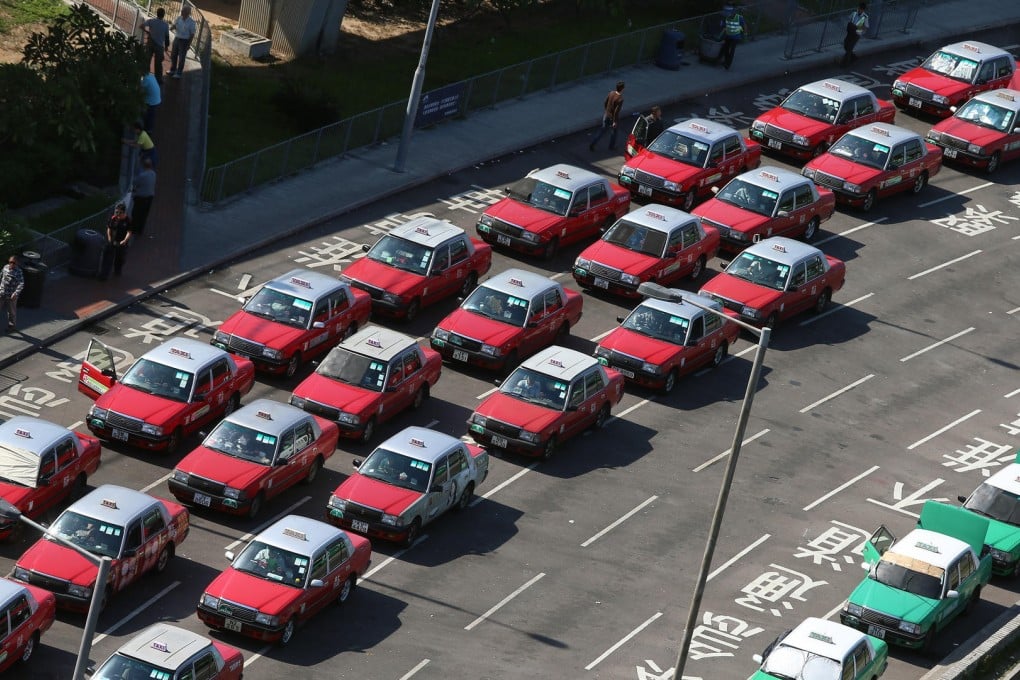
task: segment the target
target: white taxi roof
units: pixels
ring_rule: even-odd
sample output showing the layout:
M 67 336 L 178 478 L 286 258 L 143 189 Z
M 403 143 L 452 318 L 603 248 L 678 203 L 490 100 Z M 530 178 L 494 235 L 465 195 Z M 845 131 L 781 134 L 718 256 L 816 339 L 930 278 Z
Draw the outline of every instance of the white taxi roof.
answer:
M 969 544 L 954 537 L 933 531 L 919 528 L 913 530 L 893 545 L 888 551 L 938 567 L 945 569 L 958 557 L 971 549 Z
M 700 219 L 695 216 L 681 210 L 667 206 L 656 204 L 650 204 L 631 211 L 622 218 L 629 222 L 640 225 L 652 230 L 669 234 L 677 228 Z
M 130 488 L 107 484 L 97 488 L 69 506 L 66 510 L 112 524 L 124 526 L 160 501 L 156 498 Z
M 521 365 L 526 368 L 568 382 L 593 365 L 598 365 L 598 361 L 593 357 L 569 348 L 553 345 L 532 356 Z
M 858 85 L 842 80 L 834 78 L 830 78 L 813 82 L 802 86 L 798 89 L 841 102 L 853 97 L 866 94 L 874 97 L 873 93 L 869 90 Z
M 9 446 L 39 455 L 58 441 L 64 439 L 71 431 L 60 425 L 38 418 L 27 416 L 15 416 L 0 425 L 0 446 Z
M 985 483 L 989 485 L 1016 495 L 1020 496 L 1020 464 L 1015 463 L 1011 463 L 988 478 Z
M 534 170 L 528 176 L 551 185 L 571 191 L 582 188 L 603 178 L 588 170 L 565 164 L 557 164 L 547 168 Z
M 318 272 L 298 267 L 266 283 L 266 287 L 297 297 L 315 301 L 347 285 L 337 278 Z
M 798 173 L 774 166 L 762 166 L 756 169 L 741 174 L 738 178 L 753 185 L 772 191 L 780 192 L 788 188 L 813 183 L 809 179 Z
M 317 520 L 298 515 L 288 515 L 273 524 L 258 534 L 253 540 L 272 545 L 301 555 L 310 556 L 317 550 L 340 536 L 346 536 L 344 531 L 327 523 Z
M 796 240 L 785 237 L 772 237 L 760 241 L 747 248 L 746 252 L 777 262 L 788 265 L 792 267 L 806 258 L 816 254 L 821 254 L 820 249 Z
M 706 142 L 711 144 L 720 139 L 732 135 L 737 131 L 733 128 L 707 119 L 694 118 L 680 122 L 670 127 L 669 131 Z
M 369 325 L 342 342 L 340 346 L 346 349 L 387 362 L 402 351 L 413 345 L 417 344 L 416 338 L 379 326 Z
M 790 632 L 781 643 L 814 654 L 827 658 L 841 661 L 851 649 L 866 637 L 864 633 L 836 622 L 814 617 L 808 617 Z
M 203 636 L 185 629 L 163 623 L 157 623 L 145 629 L 119 648 L 118 653 L 140 660 L 174 672 L 193 655 L 211 645 L 211 641 Z
M 447 221 L 427 216 L 421 216 L 390 230 L 389 234 L 430 248 L 435 248 L 456 236 L 464 233 L 463 229 Z
M 309 419 L 309 413 L 296 407 L 270 399 L 263 398 L 253 401 L 228 416 L 225 420 L 268 434 L 280 437 L 289 429 L 299 423 Z
M 982 62 L 1004 55 L 1009 55 L 1009 52 L 995 46 L 986 43 L 975 41 L 965 41 L 946 45 L 940 50 L 954 55 L 964 57 L 975 61 Z
M 716 300 L 697 294 L 684 292 L 683 297 L 684 301 L 680 303 L 652 298 L 647 298 L 638 306 L 653 309 L 691 320 L 696 319 L 707 312 L 692 304 L 687 304 L 689 299 L 699 304 L 716 310 L 722 313 L 722 305 Z
M 405 455 L 412 458 L 428 462 L 435 463 L 441 456 L 462 444 L 461 440 L 441 432 L 421 427 L 413 426 L 405 429 L 383 442 L 377 447 Z
M 869 141 L 887 146 L 891 146 L 912 139 L 921 138 L 921 135 L 905 128 L 887 123 L 874 123 L 854 129 L 847 133 Z
M 5 577 L 0 577 L 0 607 L 4 607 L 11 600 L 26 590 L 24 586 Z
M 542 275 L 524 270 L 513 268 L 495 275 L 486 280 L 482 285 L 487 288 L 495 290 L 505 294 L 516 296 L 530 300 L 536 295 L 551 288 L 561 288 L 560 284 L 554 280 Z
M 1014 111 L 1020 110 L 1020 91 L 1008 88 L 1002 88 L 994 90 L 981 92 L 972 99 L 982 101 Z
M 210 364 L 215 360 L 228 355 L 224 351 L 210 344 L 187 338 L 173 338 L 145 354 L 142 358 L 180 370 L 193 373 Z

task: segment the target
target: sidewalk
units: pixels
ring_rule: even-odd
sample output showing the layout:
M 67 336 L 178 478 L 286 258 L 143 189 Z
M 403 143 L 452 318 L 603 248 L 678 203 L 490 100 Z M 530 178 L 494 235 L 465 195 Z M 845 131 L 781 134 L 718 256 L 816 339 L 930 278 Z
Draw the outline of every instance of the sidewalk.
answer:
M 89 323 L 285 237 L 384 198 L 495 157 L 595 127 L 599 105 L 614 80 L 624 79 L 627 84 L 624 114 L 647 111 L 652 104 L 668 106 L 682 100 L 747 85 L 789 72 L 830 65 L 834 75 L 839 74 L 840 47 L 788 61 L 782 58 L 785 36 L 766 36 L 738 47 L 732 70 L 699 63 L 693 54 L 679 71 L 662 70 L 650 64 L 510 102 L 428 130 L 416 130 L 409 150 L 406 173 L 393 172 L 397 143 L 364 149 L 253 193 L 212 211 L 183 206 L 184 193 L 192 183 L 196 192 L 201 178 L 186 178 L 188 155 L 196 153 L 200 140 L 190 139 L 188 121 L 198 114 L 201 94 L 196 75 L 188 71 L 182 80 L 166 79 L 155 139 L 159 150 L 157 194 L 145 235 L 132 246 L 122 277 L 103 282 L 76 277 L 61 271 L 50 272 L 39 309 L 19 309 L 19 332 L 0 337 L 0 369 L 73 333 Z M 1020 3 L 1004 3 L 1000 0 L 947 0 L 934 7 L 922 7 L 912 32 L 862 40 L 856 48 L 859 55 L 875 54 L 923 42 L 940 42 L 978 31 L 1020 24 Z M 598 151 L 591 160 L 603 158 Z

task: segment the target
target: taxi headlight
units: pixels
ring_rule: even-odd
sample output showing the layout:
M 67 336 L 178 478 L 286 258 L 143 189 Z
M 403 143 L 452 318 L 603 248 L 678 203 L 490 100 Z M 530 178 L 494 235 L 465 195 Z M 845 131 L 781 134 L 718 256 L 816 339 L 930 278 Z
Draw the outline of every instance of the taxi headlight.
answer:
M 808 146 L 809 142 L 808 138 L 798 134 L 793 135 L 793 143 L 803 146 Z
M 761 319 L 761 314 L 760 310 L 752 307 L 744 306 L 741 311 L 741 315 L 753 319 Z
M 382 524 L 388 525 L 396 527 L 402 525 L 402 521 L 400 516 L 387 514 L 383 514 L 381 520 Z
M 90 409 L 89 413 L 89 417 L 103 420 L 107 419 L 109 413 L 107 409 L 96 407 L 94 404 Z
M 213 342 L 226 345 L 229 341 L 230 335 L 222 331 L 218 330 L 214 333 Z
M 937 94 L 934 94 L 932 98 L 934 102 L 938 104 L 945 105 L 949 104 L 949 98 L 945 96 Z
M 152 436 L 162 436 L 164 431 L 162 427 L 146 423 L 143 423 L 141 427 L 142 433 Z
M 307 404 L 307 400 L 303 398 L 299 397 L 295 395 L 291 395 L 289 399 L 289 404 L 298 408 L 304 408 Z
M 533 243 L 539 243 L 540 239 L 539 235 L 536 233 L 528 231 L 521 231 L 521 238 L 526 241 Z
M 759 120 L 755 120 L 751 126 L 751 130 L 764 131 L 766 127 L 766 125 L 763 121 Z
M 623 273 L 621 276 L 621 282 L 625 284 L 632 285 L 638 285 L 641 281 L 640 277 L 631 274 Z
M 621 167 L 620 175 L 621 177 L 634 178 L 636 174 L 636 169 L 632 167 L 625 165 Z
M 255 618 L 255 622 L 258 624 L 270 627 L 276 627 L 279 623 L 279 616 L 272 616 L 258 611 Z
M 85 599 L 90 598 L 92 593 L 92 586 L 83 586 L 72 584 L 70 584 L 67 591 L 70 596 Z
M 918 635 L 921 631 L 920 625 L 916 623 L 913 623 L 905 621 L 900 621 L 898 625 L 899 630 L 906 632 L 913 635 Z
M 346 500 L 338 497 L 334 495 L 331 495 L 328 504 L 329 507 L 339 510 L 344 511 L 346 508 Z
M 968 144 L 968 151 L 973 154 L 980 154 L 983 150 L 981 146 L 976 144 Z
M 487 354 L 491 356 L 498 356 L 500 353 L 498 348 L 494 346 L 487 344 L 483 344 L 480 349 L 481 353 Z
M 533 443 L 537 443 L 540 438 L 539 433 L 529 432 L 525 430 L 521 430 L 519 434 L 519 439 L 526 442 Z
M 585 270 L 589 269 L 591 265 L 591 261 L 587 259 L 578 257 L 575 261 L 574 266 L 576 268 Z
M 813 180 L 815 178 L 816 172 L 813 168 L 806 167 L 802 169 L 802 175 L 805 177 Z
M 483 226 L 490 227 L 492 226 L 494 222 L 493 218 L 489 215 L 483 213 L 479 219 L 478 224 Z
M 476 413 L 471 416 L 471 422 L 480 426 L 484 428 L 487 424 L 487 418 L 484 416 Z
M 729 229 L 729 237 L 735 240 L 740 241 L 747 241 L 751 239 L 748 234 L 735 229 Z
M 447 341 L 450 335 L 449 331 L 437 327 L 434 330 L 432 336 L 435 339 L 442 341 Z
M 214 610 L 218 609 L 220 602 L 219 598 L 211 596 L 207 593 L 203 593 L 200 599 L 200 603 L 201 605 Z
M 225 487 L 223 492 L 225 497 L 236 500 L 242 497 L 243 495 L 240 489 L 235 488 L 231 487 Z
M 1004 551 L 994 548 L 990 549 L 990 554 L 993 560 L 999 562 L 1012 562 L 1013 560 L 1009 552 Z M 18 578 L 16 574 L 14 578 Z
M 189 474 L 180 470 L 175 469 L 172 476 L 174 481 L 186 484 L 189 482 Z
M 14 579 L 26 582 L 28 582 L 30 577 L 30 572 L 26 569 L 21 567 L 15 566 L 13 570 L 11 575 Z
M 893 89 L 902 90 L 905 88 L 905 84 L 902 80 L 896 79 L 898 80 L 895 80 L 892 86 Z
M 595 350 L 595 357 L 607 357 L 611 356 L 611 351 L 604 347 L 600 345 L 598 345 Z
M 860 605 L 848 602 L 845 607 L 844 611 L 849 615 L 856 617 L 860 617 L 863 613 L 863 607 Z
M 843 182 L 843 189 L 848 192 L 853 193 L 861 193 L 861 187 L 859 184 L 855 184 L 850 182 Z
M 937 142 L 941 140 L 942 133 L 933 129 L 928 132 L 926 136 L 929 141 L 933 142 Z
M 356 425 L 360 424 L 360 419 L 356 415 L 348 413 L 340 413 L 338 419 L 340 422 L 352 425 Z
M 384 301 L 391 304 L 401 304 L 401 298 L 398 294 L 388 292 L 384 292 L 382 295 L 383 302 Z
M 270 359 L 277 360 L 282 359 L 283 356 L 282 351 L 268 347 L 264 347 L 262 351 L 263 356 Z
M 680 191 L 680 184 L 676 182 L 672 181 L 664 181 L 663 186 L 665 190 L 669 191 L 676 192 Z

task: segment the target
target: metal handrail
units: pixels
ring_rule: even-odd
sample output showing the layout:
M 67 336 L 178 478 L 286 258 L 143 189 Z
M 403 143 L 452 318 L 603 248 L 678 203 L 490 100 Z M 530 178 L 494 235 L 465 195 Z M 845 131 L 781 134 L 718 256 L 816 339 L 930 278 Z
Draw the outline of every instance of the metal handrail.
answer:
M 840 10 L 807 19 L 793 22 L 789 26 L 784 52 L 784 59 L 791 59 L 813 53 L 817 53 L 826 48 L 842 45 L 850 12 L 846 10 Z M 895 32 L 909 33 L 915 22 L 923 0 L 891 0 L 875 6 L 881 9 L 869 18 L 872 23 L 867 36 L 872 38 Z

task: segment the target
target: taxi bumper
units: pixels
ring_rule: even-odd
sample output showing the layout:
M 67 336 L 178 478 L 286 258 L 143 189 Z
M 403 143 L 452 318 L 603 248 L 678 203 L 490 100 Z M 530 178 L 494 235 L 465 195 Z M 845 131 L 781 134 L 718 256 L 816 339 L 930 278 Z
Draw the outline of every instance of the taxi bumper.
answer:
M 659 203 L 674 207 L 682 203 L 685 197 L 686 192 L 680 191 L 671 191 L 663 188 L 653 187 L 639 182 L 635 179 L 624 175 L 619 175 L 618 178 L 620 184 L 631 192 L 632 201 L 642 202 L 640 201 Z
M 205 625 L 214 630 L 233 632 L 265 642 L 276 642 L 282 637 L 284 625 L 274 626 L 268 626 L 251 621 L 243 621 L 231 618 L 200 603 L 197 608 L 198 617 Z
M 769 135 L 764 131 L 751 129 L 750 133 L 750 137 L 761 144 L 762 149 L 765 150 L 778 153 L 801 160 L 808 160 L 814 157 L 816 147 L 805 146 L 788 141 Z
M 742 240 L 728 236 L 721 236 L 719 249 L 720 253 L 734 256 L 738 254 L 749 247 L 754 243 L 753 236 L 748 235 L 748 240 Z
M 203 490 L 196 489 L 171 477 L 168 481 L 168 485 L 171 492 L 180 502 L 199 507 L 203 507 L 233 515 L 245 515 L 250 507 L 252 499 L 233 499 L 220 495 L 213 494 Z
M 11 576 L 12 580 L 28 584 L 46 590 L 55 596 L 56 604 L 59 609 L 76 612 L 83 613 L 88 611 L 91 603 L 91 588 L 88 596 L 83 597 L 71 594 L 67 592 L 71 584 L 66 581 L 50 577 L 43 577 L 32 571 L 28 581 Z
M 896 105 L 905 110 L 912 111 L 920 111 L 927 114 L 943 118 L 947 118 L 952 115 L 951 104 L 940 104 L 930 101 L 908 96 L 905 92 L 897 89 L 892 89 L 892 97 Z
M 849 615 L 841 611 L 840 616 L 841 624 L 881 639 L 890 644 L 913 649 L 923 647 L 925 637 L 928 631 L 926 629 L 917 635 L 910 634 L 899 629 L 873 624 L 863 620 L 859 617 Z
M 935 145 L 942 149 L 944 161 L 957 163 L 979 168 L 987 167 L 992 154 L 978 154 L 972 153 L 967 150 L 945 145 L 940 142 L 926 137 L 927 142 Z
M 430 346 L 441 355 L 444 360 L 454 363 L 463 363 L 488 370 L 497 371 L 502 369 L 506 363 L 506 355 L 496 356 L 468 349 L 454 345 L 446 341 L 430 337 Z
M 152 450 L 166 450 L 171 435 L 167 434 L 159 436 L 146 434 L 141 432 L 124 430 L 113 427 L 104 420 L 90 415 L 86 420 L 86 424 L 91 433 L 99 439 L 108 441 L 121 442 L 137 448 Z
M 256 354 L 247 353 L 238 349 L 229 347 L 226 343 L 211 341 L 210 344 L 227 352 L 249 359 L 258 371 L 266 373 L 275 374 L 283 373 L 286 369 L 287 364 L 290 360 L 289 356 L 282 357 L 281 359 L 272 359 L 267 357 L 260 353 Z
M 370 537 L 397 543 L 405 541 L 407 534 L 407 528 L 383 524 L 381 522 L 367 521 L 356 518 L 345 516 L 344 512 L 336 508 L 326 507 L 323 519 L 328 523 L 343 529 Z
M 541 255 L 548 245 L 548 241 L 544 241 L 539 237 L 539 241 L 534 241 L 493 231 L 490 227 L 479 222 L 476 226 L 476 230 L 480 238 L 487 243 L 494 246 L 507 248 L 530 255 Z
M 595 290 L 603 290 L 609 293 L 623 297 L 632 298 L 638 298 L 643 297 L 637 292 L 637 288 L 640 283 L 634 284 L 630 284 L 620 281 L 615 281 L 602 278 L 595 275 L 588 270 L 575 267 L 572 271 L 573 279 L 582 287 Z
M 656 390 L 660 390 L 664 388 L 667 375 L 665 372 L 652 373 L 641 370 L 636 370 L 631 366 L 624 366 L 614 362 L 612 358 L 607 358 L 603 356 L 598 358 L 599 363 L 620 373 L 624 378 L 626 382 Z
M 485 427 L 468 421 L 469 433 L 476 442 L 486 447 L 499 449 L 527 456 L 537 456 L 541 454 L 546 443 L 544 439 L 536 442 L 531 442 L 495 432 Z

